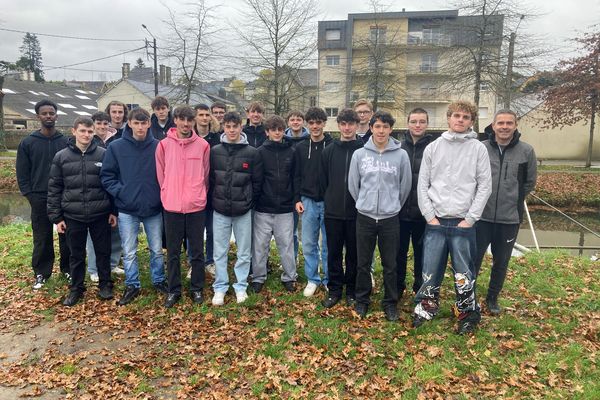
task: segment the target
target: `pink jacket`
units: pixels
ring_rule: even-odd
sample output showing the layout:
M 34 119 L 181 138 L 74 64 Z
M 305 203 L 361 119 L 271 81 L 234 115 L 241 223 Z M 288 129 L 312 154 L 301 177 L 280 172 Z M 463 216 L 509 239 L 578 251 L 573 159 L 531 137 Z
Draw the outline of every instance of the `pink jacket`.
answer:
M 207 200 L 209 167 L 209 160 L 210 148 L 208 143 L 202 138 L 193 133 L 189 138 L 181 139 L 177 137 L 177 128 L 171 128 L 167 133 L 167 137 L 159 142 L 155 153 L 157 178 L 161 191 L 161 200 L 163 207 L 166 211 L 178 213 L 190 213 L 205 210 Z

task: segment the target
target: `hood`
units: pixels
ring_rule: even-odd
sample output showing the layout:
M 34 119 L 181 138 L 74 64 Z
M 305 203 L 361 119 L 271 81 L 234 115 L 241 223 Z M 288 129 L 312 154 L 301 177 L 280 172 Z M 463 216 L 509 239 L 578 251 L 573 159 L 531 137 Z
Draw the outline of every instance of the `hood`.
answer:
M 295 139 L 303 139 L 309 136 L 309 132 L 307 128 L 302 126 L 301 135 L 297 136 L 294 136 L 290 127 L 285 130 L 285 136 Z
M 394 138 L 390 136 L 387 144 L 383 152 L 386 152 L 396 150 L 401 148 L 401 142 Z M 373 151 L 377 153 L 380 153 L 379 149 L 376 146 L 373 141 L 372 135 L 366 143 L 365 142 L 364 148 Z
M 179 138 L 177 132 L 177 128 L 170 128 L 167 132 L 167 138 L 171 140 L 174 140 L 184 145 L 184 146 L 194 142 L 200 139 L 200 138 L 192 129 L 192 134 L 187 138 Z
M 355 140 L 349 141 L 342 141 L 339 139 L 334 139 L 333 144 L 334 145 L 344 149 L 346 148 L 357 149 L 363 147 L 363 143 L 361 139 L 357 137 Z
M 153 113 L 151 116 L 151 125 L 154 126 L 160 126 L 159 124 L 158 117 Z M 169 111 L 165 126 L 167 126 L 171 124 L 173 120 L 171 111 Z
M 517 128 L 514 133 L 512 138 L 507 147 L 511 147 L 515 145 L 520 139 L 521 134 L 520 133 Z M 490 142 L 495 145 L 498 146 L 498 144 L 496 140 L 494 131 L 492 130 L 488 135 Z
M 43 135 L 40 130 L 39 130 L 32 132 L 32 136 L 47 140 L 54 140 L 64 136 L 63 135 L 61 132 L 57 131 L 55 131 L 54 135 L 50 136 L 50 137 Z
M 148 129 L 145 140 L 143 141 L 139 141 L 133 138 L 132 131 L 131 129 L 127 129 L 128 127 L 127 125 L 127 128 L 123 130 L 122 137 L 123 139 L 128 141 L 132 143 L 136 146 L 142 147 L 146 147 L 153 143 L 156 140 L 152 134 L 149 129 Z
M 245 133 L 243 132 L 240 133 L 240 138 L 239 142 L 235 143 L 230 142 L 225 133 L 221 134 L 221 135 L 220 139 L 221 143 L 234 144 L 232 145 L 238 144 L 243 145 L 247 145 L 248 143 L 247 137 Z
M 273 141 L 270 139 L 266 139 L 264 143 L 263 142 L 263 146 L 272 150 L 281 150 L 286 149 L 292 147 L 292 142 L 288 137 L 284 136 L 281 142 L 277 142 Z
M 447 132 L 442 133 L 441 137 L 446 140 L 452 142 L 463 142 L 477 138 L 477 134 L 471 129 L 470 129 L 465 133 L 458 133 L 450 131 L 445 131 Z
M 417 147 L 421 146 L 425 146 L 430 143 L 433 139 L 432 135 L 427 133 L 420 138 L 418 139 L 416 143 L 414 143 L 412 137 L 409 132 L 410 131 L 406 131 L 403 135 L 403 141 L 405 142 L 410 146 Z

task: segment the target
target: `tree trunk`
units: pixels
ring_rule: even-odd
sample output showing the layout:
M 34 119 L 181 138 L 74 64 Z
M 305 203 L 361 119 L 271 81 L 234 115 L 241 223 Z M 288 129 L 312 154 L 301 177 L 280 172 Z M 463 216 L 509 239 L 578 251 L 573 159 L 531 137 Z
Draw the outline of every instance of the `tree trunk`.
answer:
M 1 134 L 0 139 L 3 139 L 4 131 L 4 113 L 3 104 L 4 94 L 2 91 L 4 81 L 5 77 L 4 76 L 0 76 L 0 136 Z M 1 146 L 4 143 L 0 143 Z M 0 141 L 3 142 L 3 140 Z
M 598 95 L 595 90 L 593 96 L 592 94 L 591 113 L 590 124 L 589 139 L 588 150 L 586 162 L 586 166 L 587 168 L 591 167 L 593 152 L 594 133 L 595 125 L 595 119 L 597 111 L 598 101 Z

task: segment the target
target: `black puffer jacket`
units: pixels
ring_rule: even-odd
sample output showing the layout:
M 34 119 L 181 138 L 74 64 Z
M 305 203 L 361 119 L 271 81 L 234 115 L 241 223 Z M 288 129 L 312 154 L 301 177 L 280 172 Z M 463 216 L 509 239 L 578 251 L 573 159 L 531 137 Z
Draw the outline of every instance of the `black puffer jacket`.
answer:
M 259 126 L 254 126 L 248 123 L 243 128 L 243 132 L 246 134 L 248 143 L 251 147 L 257 148 L 261 146 L 267 138 L 266 132 L 263 124 L 257 125 Z
M 351 220 L 356 218 L 356 212 L 355 202 L 348 190 L 348 173 L 352 156 L 355 150 L 363 147 L 363 141 L 358 137 L 356 140 L 346 141 L 334 140 L 332 145 L 326 147 L 323 151 L 321 158 L 322 171 L 320 177 L 321 190 L 324 195 L 325 213 L 325 217 L 334 219 Z
M 400 221 L 420 221 L 424 220 L 418 205 L 418 197 L 417 188 L 419 173 L 425 147 L 434 140 L 433 136 L 426 134 L 415 143 L 414 144 L 410 132 L 405 132 L 404 136 L 402 140 L 401 146 L 408 154 L 410 162 L 412 174 L 412 187 L 408 198 L 401 210 L 399 214 Z
M 263 180 L 261 193 L 255 208 L 258 212 L 278 214 L 289 213 L 294 210 L 294 198 L 293 183 L 295 172 L 294 152 L 293 142 L 284 136 L 282 142 L 274 142 L 267 139 L 258 150 L 263 164 Z
M 89 222 L 113 211 L 110 195 L 104 189 L 100 180 L 100 172 L 105 150 L 92 142 L 84 154 L 76 147 L 74 138 L 70 138 L 67 147 L 56 154 L 52 163 L 48 188 L 48 194 L 47 207 L 49 219 L 54 223 L 62 222 L 65 217 L 82 222 Z
M 221 138 L 221 144 L 212 148 L 210 158 L 210 193 L 213 210 L 223 215 L 233 217 L 243 215 L 252 209 L 261 192 L 261 185 L 263 178 L 263 166 L 258 150 L 248 145 L 246 135 L 242 133 L 239 143 L 230 143 L 224 133 Z

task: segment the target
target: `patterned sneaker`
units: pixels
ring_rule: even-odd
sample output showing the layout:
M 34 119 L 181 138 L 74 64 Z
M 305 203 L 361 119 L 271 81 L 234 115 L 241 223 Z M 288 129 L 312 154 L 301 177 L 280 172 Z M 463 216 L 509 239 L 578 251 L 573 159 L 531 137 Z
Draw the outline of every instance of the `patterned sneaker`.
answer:
M 42 288 L 46 282 L 46 279 L 41 274 L 36 276 L 36 280 L 33 286 L 32 287 L 34 290 L 38 290 Z
M 458 334 L 461 335 L 469 333 L 474 332 L 477 326 L 481 319 L 481 314 L 477 311 L 469 311 L 471 312 L 461 313 L 459 316 L 457 331 Z

